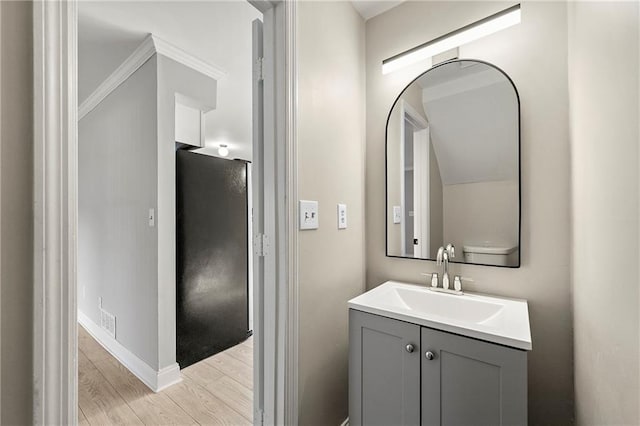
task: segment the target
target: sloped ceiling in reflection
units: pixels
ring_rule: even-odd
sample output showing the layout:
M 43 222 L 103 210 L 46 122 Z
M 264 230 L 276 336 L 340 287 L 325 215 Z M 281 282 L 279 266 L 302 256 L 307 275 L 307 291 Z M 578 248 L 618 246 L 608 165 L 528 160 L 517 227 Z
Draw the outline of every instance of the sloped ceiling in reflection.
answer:
M 426 74 L 417 82 L 423 87 L 423 106 L 430 125 L 431 138 L 444 185 L 492 181 L 518 180 L 518 107 L 516 94 L 510 82 L 498 71 L 484 64 L 478 64 L 455 71 L 456 78 L 451 78 L 451 69 L 449 65 L 440 67 Z M 459 67 L 459 63 L 450 65 Z

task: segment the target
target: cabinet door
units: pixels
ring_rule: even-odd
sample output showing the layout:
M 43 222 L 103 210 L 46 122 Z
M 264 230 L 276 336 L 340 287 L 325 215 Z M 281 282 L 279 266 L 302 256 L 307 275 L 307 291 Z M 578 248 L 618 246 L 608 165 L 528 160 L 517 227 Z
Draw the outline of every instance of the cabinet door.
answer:
M 527 425 L 527 369 L 526 352 L 519 350 L 435 330 L 423 327 L 421 332 L 422 386 L 422 425 L 437 425 L 454 426 L 471 425 L 475 426 L 520 425 Z M 433 359 L 426 358 L 429 352 L 433 354 Z
M 389 425 L 399 426 L 404 425 L 420 425 L 420 326 L 399 321 L 350 309 L 349 402 L 349 415 L 350 425 L 358 426 Z

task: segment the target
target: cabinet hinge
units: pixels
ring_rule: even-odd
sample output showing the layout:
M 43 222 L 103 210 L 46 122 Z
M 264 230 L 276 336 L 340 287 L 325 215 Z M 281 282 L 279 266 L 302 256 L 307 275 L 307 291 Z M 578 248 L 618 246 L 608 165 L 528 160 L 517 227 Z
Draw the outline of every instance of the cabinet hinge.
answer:
M 263 257 L 267 256 L 269 253 L 269 239 L 267 235 L 263 234 L 257 234 L 254 239 L 254 253 L 256 256 Z
M 264 59 L 263 57 L 259 57 L 256 61 L 256 77 L 257 81 L 264 81 Z

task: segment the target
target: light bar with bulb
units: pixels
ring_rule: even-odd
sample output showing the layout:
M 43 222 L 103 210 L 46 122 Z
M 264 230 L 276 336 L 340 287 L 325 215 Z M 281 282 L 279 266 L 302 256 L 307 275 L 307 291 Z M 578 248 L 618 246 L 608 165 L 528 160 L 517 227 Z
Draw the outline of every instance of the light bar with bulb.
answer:
M 520 23 L 521 19 L 521 15 L 520 4 L 514 6 L 480 20 L 406 51 L 387 59 L 382 62 L 382 73 L 387 74 L 413 64 L 494 33 Z
M 228 145 L 224 144 L 220 144 L 218 150 L 218 154 L 222 157 L 227 157 L 229 154 L 229 150 Z

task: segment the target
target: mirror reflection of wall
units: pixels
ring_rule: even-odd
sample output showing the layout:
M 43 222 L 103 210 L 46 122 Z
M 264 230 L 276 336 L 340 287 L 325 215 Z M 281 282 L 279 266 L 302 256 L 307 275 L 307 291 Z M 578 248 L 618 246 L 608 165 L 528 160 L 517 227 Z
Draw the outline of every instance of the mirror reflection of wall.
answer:
M 455 261 L 500 266 L 519 266 L 520 208 L 519 165 L 519 103 L 513 83 L 499 70 L 483 62 L 465 60 L 449 62 L 430 69 L 415 80 L 402 92 L 389 115 L 387 128 L 387 255 L 433 260 L 439 247 L 451 242 L 459 249 Z

